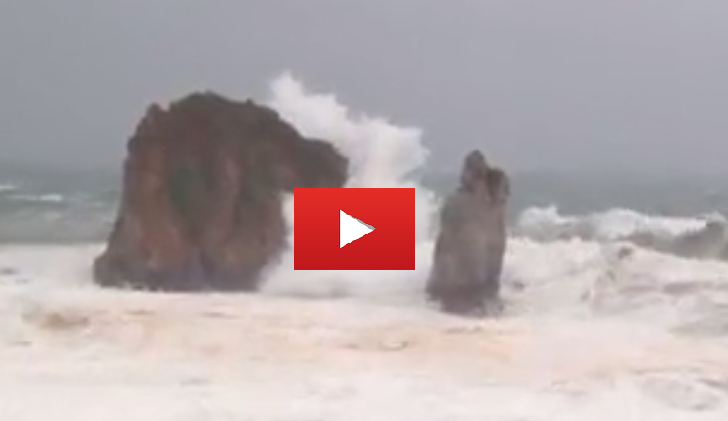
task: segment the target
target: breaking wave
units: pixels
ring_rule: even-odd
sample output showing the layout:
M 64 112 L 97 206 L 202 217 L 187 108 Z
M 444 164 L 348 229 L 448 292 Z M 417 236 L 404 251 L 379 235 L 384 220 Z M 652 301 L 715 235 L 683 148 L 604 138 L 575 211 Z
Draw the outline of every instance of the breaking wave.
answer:
M 289 231 L 288 250 L 274 268 L 270 269 L 265 285 L 268 292 L 323 297 L 370 294 L 388 295 L 397 290 L 415 291 L 421 288 L 424 271 L 429 270 L 429 258 L 432 248 L 433 224 L 438 204 L 436 195 L 412 177 L 414 171 L 425 165 L 428 152 L 422 143 L 420 129 L 396 126 L 382 118 L 352 113 L 332 95 L 312 93 L 290 75 L 285 74 L 273 82 L 268 103 L 286 120 L 290 122 L 305 136 L 327 140 L 345 156 L 350 159 L 351 167 L 346 187 L 410 187 L 416 189 L 416 230 L 417 266 L 416 271 L 293 271 L 293 251 L 294 201 L 292 193 L 285 198 L 285 214 Z
M 587 215 L 561 215 L 555 205 L 544 208 L 528 208 L 522 212 L 511 230 L 515 236 L 528 238 L 542 242 L 576 239 L 600 242 L 627 242 L 643 248 L 687 258 L 728 260 L 728 223 L 723 215 L 716 213 L 683 218 L 643 214 L 629 209 L 615 209 Z

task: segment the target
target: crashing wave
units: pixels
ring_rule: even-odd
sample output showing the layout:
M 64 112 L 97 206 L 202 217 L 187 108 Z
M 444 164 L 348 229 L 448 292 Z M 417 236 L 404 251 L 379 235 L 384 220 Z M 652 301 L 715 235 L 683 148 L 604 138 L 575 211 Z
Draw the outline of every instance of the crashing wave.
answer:
M 585 241 L 606 242 L 627 242 L 643 248 L 687 258 L 728 260 L 728 223 L 723 215 L 717 213 L 683 218 L 644 214 L 628 209 L 613 209 L 603 212 L 581 215 L 562 215 L 555 205 L 543 208 L 528 208 L 520 214 L 512 231 L 513 235 L 541 242 L 550 242 L 577 239 Z

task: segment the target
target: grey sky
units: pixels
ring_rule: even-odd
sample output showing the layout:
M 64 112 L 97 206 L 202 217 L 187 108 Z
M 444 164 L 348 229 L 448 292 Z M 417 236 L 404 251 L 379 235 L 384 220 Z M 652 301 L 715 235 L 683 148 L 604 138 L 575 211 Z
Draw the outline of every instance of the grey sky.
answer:
M 324 0 L 213 0 L 142 0 L 109 1 L 6 0 L 0 7 L 0 158 L 18 158 L 72 165 L 119 165 L 126 139 L 149 101 L 168 100 L 195 89 L 210 88 L 238 98 L 263 94 L 268 80 L 288 68 L 313 87 L 336 92 L 344 102 L 365 111 L 423 127 L 437 167 L 454 165 L 469 148 L 479 147 L 504 166 L 514 169 L 589 168 L 618 170 L 646 166 L 649 171 L 724 171 L 728 148 L 728 5 L 725 0 L 471 0 L 372 0 L 360 1 Z

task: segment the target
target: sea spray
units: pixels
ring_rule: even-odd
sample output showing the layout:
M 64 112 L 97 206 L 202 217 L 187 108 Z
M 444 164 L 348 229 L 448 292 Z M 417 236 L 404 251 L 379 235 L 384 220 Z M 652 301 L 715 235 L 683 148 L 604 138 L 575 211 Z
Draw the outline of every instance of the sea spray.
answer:
M 435 194 L 420 184 L 413 174 L 427 163 L 428 152 L 422 142 L 422 131 L 416 128 L 396 126 L 385 119 L 352 112 L 338 102 L 335 95 L 312 93 L 290 74 L 285 73 L 272 82 L 268 104 L 280 113 L 281 117 L 291 123 L 304 135 L 329 141 L 350 161 L 350 172 L 346 187 L 416 188 L 416 239 L 417 269 L 413 271 L 293 271 L 293 249 L 294 203 L 293 194 L 285 197 L 285 214 L 289 230 L 288 249 L 277 264 L 270 269 L 265 283 L 267 291 L 292 294 L 334 296 L 354 293 L 367 295 L 384 293 L 391 294 L 393 290 L 410 291 L 421 289 L 430 263 L 435 218 L 438 204 Z

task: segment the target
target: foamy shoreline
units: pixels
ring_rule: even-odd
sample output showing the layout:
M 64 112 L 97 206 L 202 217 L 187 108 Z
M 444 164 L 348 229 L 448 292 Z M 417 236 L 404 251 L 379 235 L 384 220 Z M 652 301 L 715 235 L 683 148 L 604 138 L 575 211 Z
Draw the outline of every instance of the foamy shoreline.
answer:
M 630 399 L 644 399 L 643 411 L 649 411 L 649 402 L 663 409 L 665 419 L 701 419 L 716 412 L 725 415 L 719 382 L 728 378 L 728 356 L 722 343 L 680 337 L 619 322 L 573 322 L 528 318 L 493 320 L 466 320 L 440 315 L 428 309 L 406 309 L 346 301 L 312 301 L 260 296 L 184 296 L 88 291 L 60 292 L 27 303 L 19 315 L 20 327 L 0 350 L 0 391 L 6 396 L 31 395 L 22 399 L 0 400 L 0 415 L 23 414 L 22 419 L 37 420 L 53 406 L 63 413 L 87 417 L 102 404 L 111 411 L 125 411 L 125 405 L 145 406 L 134 419 L 172 420 L 179 411 L 192 413 L 205 410 L 194 400 L 206 400 L 218 414 L 225 409 L 236 416 L 281 416 L 295 413 L 297 406 L 330 419 L 372 419 L 375 410 L 382 420 L 411 415 L 465 419 L 478 415 L 527 416 L 535 420 L 571 419 L 567 413 L 549 419 L 541 410 L 554 405 L 590 405 L 615 394 L 635 394 Z M 655 396 L 649 382 L 659 381 L 685 390 L 672 391 L 680 396 Z M 356 415 L 347 412 L 377 401 L 391 405 L 399 401 L 399 407 L 371 407 Z M 609 413 L 622 416 L 627 409 L 615 403 Z M 532 406 L 522 407 L 523 399 L 532 399 Z M 72 404 L 83 399 L 91 400 L 91 404 Z M 676 406 L 672 416 L 668 405 Z

